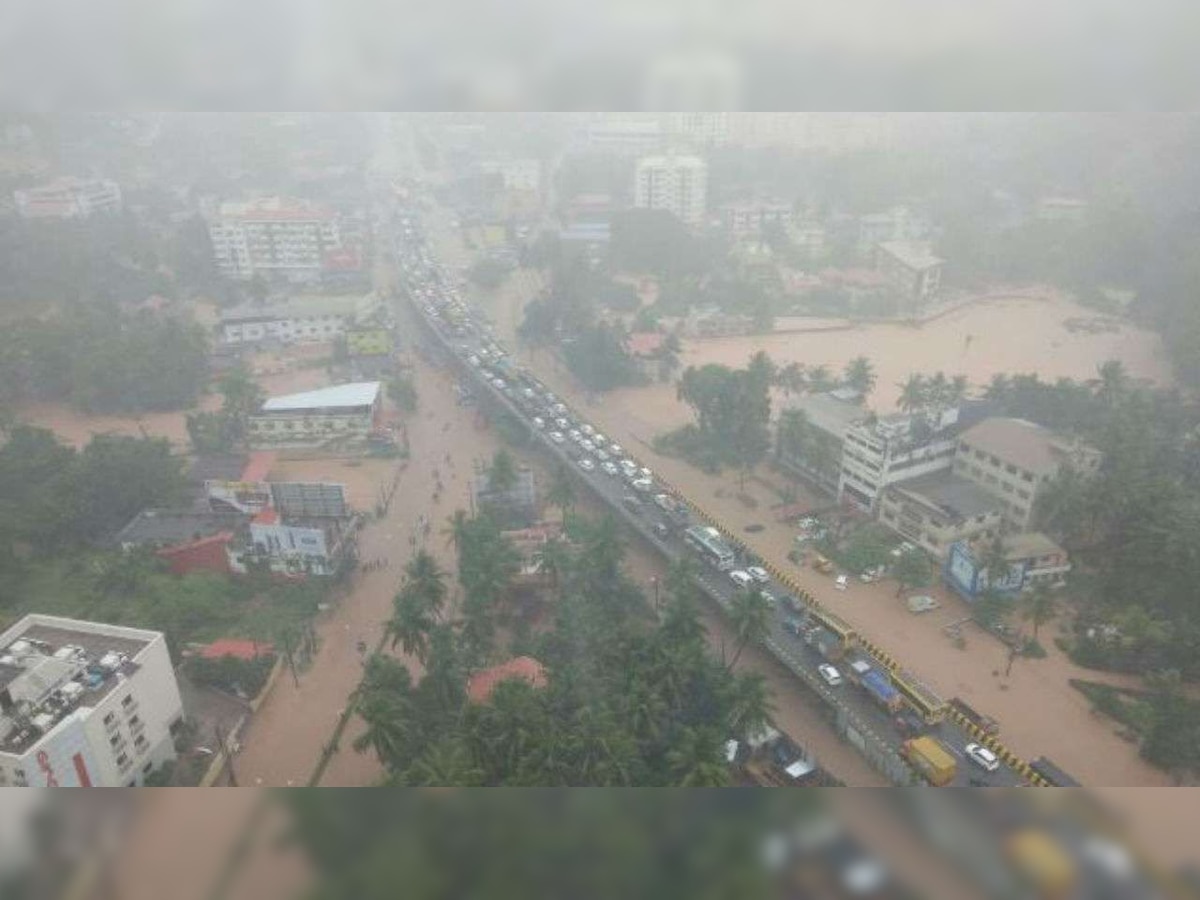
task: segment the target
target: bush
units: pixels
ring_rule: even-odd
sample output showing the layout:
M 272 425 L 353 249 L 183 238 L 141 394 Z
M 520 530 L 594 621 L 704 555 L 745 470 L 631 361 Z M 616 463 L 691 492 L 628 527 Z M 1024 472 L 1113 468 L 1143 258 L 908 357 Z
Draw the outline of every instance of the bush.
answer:
M 226 656 L 215 659 L 195 658 L 188 665 L 189 674 L 195 683 L 211 687 L 248 698 L 256 697 L 263 688 L 275 661 L 275 654 L 267 654 L 251 660 L 243 660 L 236 657 Z
M 1047 652 L 1043 646 L 1035 639 L 1031 638 L 1026 640 L 1021 652 L 1024 657 L 1035 659 L 1041 659 L 1046 658 Z
M 718 474 L 722 469 L 720 454 L 703 437 L 698 427 L 692 423 L 657 437 L 653 441 L 654 450 L 665 455 L 681 458 L 711 474 Z

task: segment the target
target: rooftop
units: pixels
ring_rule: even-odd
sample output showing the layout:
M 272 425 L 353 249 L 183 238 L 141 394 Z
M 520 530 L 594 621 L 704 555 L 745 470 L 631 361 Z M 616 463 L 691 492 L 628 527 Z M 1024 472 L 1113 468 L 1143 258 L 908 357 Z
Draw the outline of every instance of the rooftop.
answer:
M 188 476 L 190 481 L 196 484 L 202 484 L 206 481 L 211 480 L 233 481 L 240 480 L 247 463 L 247 457 L 240 455 L 227 455 L 225 456 L 202 456 L 196 459 L 190 468 Z
M 299 296 L 277 299 L 264 303 L 249 302 L 224 310 L 221 315 L 221 323 L 233 323 L 251 321 L 265 321 L 327 315 L 358 316 L 373 304 L 372 295 L 344 294 L 329 296 Z
M 1083 445 L 1073 445 L 1069 440 L 1037 424 L 1021 419 L 1001 417 L 990 417 L 976 424 L 961 435 L 961 440 L 979 449 L 1036 474 L 1053 474 L 1068 455 L 1075 449 L 1082 449 Z
M 916 270 L 922 270 L 932 268 L 944 263 L 945 260 L 933 254 L 927 243 L 918 241 L 886 241 L 878 245 L 881 249 L 907 267 Z
M 219 659 L 225 657 L 232 657 L 243 660 L 250 660 L 274 654 L 273 644 L 241 639 L 219 639 L 201 648 L 198 655 L 205 659 Z
M 261 412 L 276 412 L 342 408 L 354 408 L 373 405 L 378 398 L 381 385 L 378 381 L 341 384 L 310 391 L 269 398 L 261 408 Z
M 940 472 L 909 480 L 893 485 L 890 489 L 913 495 L 934 506 L 953 519 L 961 521 L 992 512 L 999 512 L 1003 505 L 1001 501 L 968 479 L 956 475 Z
M 521 656 L 491 668 L 475 673 L 469 680 L 467 690 L 469 699 L 476 703 L 486 703 L 498 685 L 505 680 L 516 679 L 526 680 L 533 688 L 543 688 L 548 684 L 543 665 L 533 657 Z
M 309 221 L 317 219 L 331 219 L 336 217 L 336 211 L 310 201 L 275 196 L 259 198 L 242 202 L 227 202 L 220 205 L 220 217 L 227 219 L 239 219 L 247 221 Z
M 187 543 L 216 535 L 223 532 L 235 531 L 250 518 L 243 514 L 194 510 L 158 509 L 151 508 L 142 511 L 117 534 L 115 540 L 118 545 L 140 545 L 169 546 Z
M 1056 555 L 1067 556 L 1066 551 L 1059 545 L 1046 535 L 1040 532 L 1025 532 L 1015 534 L 1005 535 L 1003 540 L 1006 556 L 1012 560 L 1017 560 Z
M 789 408 L 803 412 L 813 426 L 843 438 L 848 428 L 866 418 L 868 410 L 857 402 L 857 393 L 852 400 L 849 395 L 840 391 L 806 396 L 791 404 Z
M 150 643 L 161 637 L 161 633 L 41 615 L 29 615 L 0 636 L 0 692 L 11 705 L 0 717 L 0 752 L 20 754 L 32 747 L 42 736 L 78 707 L 93 707 L 139 668 L 137 658 Z

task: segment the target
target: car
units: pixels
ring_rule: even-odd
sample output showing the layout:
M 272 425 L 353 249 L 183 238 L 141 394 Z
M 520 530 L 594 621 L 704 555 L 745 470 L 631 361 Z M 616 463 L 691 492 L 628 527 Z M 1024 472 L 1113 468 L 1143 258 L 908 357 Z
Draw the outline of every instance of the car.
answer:
M 595 470 L 595 463 L 590 459 L 585 457 L 578 460 L 578 465 L 580 469 L 586 472 L 591 472 Z
M 848 585 L 848 576 L 844 574 L 839 574 L 835 580 L 835 588 L 838 590 L 846 590 Z
M 601 446 L 607 444 L 608 440 L 606 436 L 601 433 L 597 431 L 592 435 L 593 439 L 597 446 Z
M 749 566 L 746 570 L 755 581 L 761 584 L 769 583 L 770 577 L 766 570 L 759 566 Z
M 560 431 L 554 431 L 550 432 L 549 436 L 552 441 L 557 444 L 561 444 L 565 443 L 566 438 Z
M 622 503 L 629 509 L 634 512 L 640 512 L 642 508 L 642 502 L 636 495 L 627 494 L 622 497 Z
M 482 361 L 479 357 L 475 355 L 471 355 L 468 360 L 471 365 L 478 367 L 482 365 Z
M 623 454 L 623 447 L 614 441 L 608 448 L 608 452 L 614 457 L 621 457 Z
M 492 379 L 492 385 L 498 389 L 503 389 L 507 386 L 504 380 L 498 377 Z
M 581 443 L 584 439 L 582 435 L 579 430 L 575 429 L 571 429 L 568 433 L 568 437 L 575 443 Z
M 565 405 L 560 402 L 555 402 L 552 408 L 555 413 L 560 416 L 565 416 L 568 411 Z M 552 397 L 549 399 L 553 399 Z
M 601 464 L 601 468 L 604 473 L 615 477 L 619 472 L 616 466 L 611 461 L 606 461 Z
M 996 772 L 1000 766 L 999 758 L 989 749 L 977 743 L 967 743 L 964 749 L 966 756 L 974 763 L 988 772 Z
M 817 666 L 818 673 L 823 680 L 831 687 L 841 685 L 843 681 L 841 674 L 834 666 L 826 663 L 822 663 Z
M 632 461 L 626 458 L 619 461 L 619 465 L 626 475 L 631 475 L 637 472 L 637 466 Z
M 596 446 L 592 441 L 585 438 L 579 442 L 582 449 L 588 453 L 594 453 L 596 450 Z
M 653 479 L 653 472 L 648 468 L 643 467 L 638 470 L 639 476 L 644 479 L 649 480 Z
M 531 388 L 526 388 L 522 390 L 522 395 L 527 399 L 531 400 L 535 398 L 535 393 Z
M 773 609 L 777 607 L 777 598 L 769 591 L 760 589 L 759 592 L 767 606 Z
M 805 625 L 802 620 L 793 617 L 789 617 L 784 620 L 783 625 L 784 630 L 797 637 L 802 637 Z
M 746 571 L 734 569 L 728 573 L 731 581 L 740 588 L 745 588 L 749 586 L 753 583 L 752 577 Z
M 653 482 L 648 479 L 638 479 L 633 481 L 631 485 L 634 490 L 644 493 L 650 492 L 653 488 Z
M 899 545 L 892 549 L 890 553 L 892 557 L 897 558 L 917 550 L 917 547 L 908 541 L 904 541 Z
M 546 428 L 546 424 L 545 420 L 539 417 L 534 417 L 532 420 L 533 425 L 540 430 L 544 430 Z
M 580 426 L 580 431 L 584 434 L 588 436 L 589 438 L 593 436 L 595 432 L 593 427 L 588 424 L 584 424 Z
M 603 463 L 607 463 L 610 459 L 610 455 L 602 449 L 597 448 L 595 451 L 595 456 L 597 460 Z
M 570 421 L 563 417 L 555 418 L 555 425 L 561 430 L 565 432 L 570 429 Z

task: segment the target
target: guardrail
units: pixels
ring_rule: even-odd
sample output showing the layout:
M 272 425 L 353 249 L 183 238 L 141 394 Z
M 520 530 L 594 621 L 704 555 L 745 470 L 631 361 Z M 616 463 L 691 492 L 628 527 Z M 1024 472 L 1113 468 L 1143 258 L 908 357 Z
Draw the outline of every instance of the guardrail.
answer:
M 889 674 L 909 705 L 930 725 L 949 719 L 986 747 L 1035 787 L 1049 785 L 1027 763 L 990 734 L 955 710 L 930 688 L 902 669 L 897 659 L 878 645 L 856 632 L 851 625 L 825 607 L 791 575 L 768 560 L 763 560 L 763 568 L 801 600 L 810 614 L 841 639 L 845 650 L 860 646 Z M 839 703 L 813 673 L 794 663 L 772 638 L 764 642 L 775 657 L 839 712 L 859 734 L 869 734 L 879 745 L 877 754 L 864 753 L 883 774 L 899 784 L 907 784 L 907 780 L 897 777 L 892 758 L 901 760 L 899 753 L 864 727 L 851 710 Z M 434 335 L 462 371 L 466 372 L 522 422 L 525 414 L 494 388 L 480 372 L 463 363 L 454 351 L 449 338 L 427 319 L 419 303 L 405 290 L 405 296 L 420 322 Z M 747 547 L 731 530 L 660 475 L 655 474 L 657 482 L 707 525 L 716 529 L 731 545 L 744 551 Z M 675 558 L 644 524 L 618 503 L 609 504 L 668 559 Z M 693 578 L 697 585 L 728 613 L 730 605 L 719 593 L 708 588 L 701 578 Z M 556 447 L 556 452 L 569 463 L 569 457 Z M 594 489 L 590 482 L 580 476 L 583 482 Z M 605 501 L 610 499 L 596 491 Z M 636 463 L 643 464 L 630 453 Z

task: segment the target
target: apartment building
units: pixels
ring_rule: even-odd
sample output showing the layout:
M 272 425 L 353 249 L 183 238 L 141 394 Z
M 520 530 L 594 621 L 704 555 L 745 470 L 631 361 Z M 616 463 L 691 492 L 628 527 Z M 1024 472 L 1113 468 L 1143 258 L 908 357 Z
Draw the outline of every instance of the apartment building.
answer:
M 945 472 L 938 472 L 889 486 L 884 492 L 880 502 L 879 517 L 881 522 L 940 561 L 946 561 L 953 545 L 959 541 L 988 540 L 999 534 L 1003 520 L 1003 507 L 999 500 L 970 480 Z
M 707 181 L 707 164 L 700 158 L 692 155 L 669 155 L 642 157 L 636 164 L 634 192 L 634 206 L 645 209 L 662 209 L 671 212 L 687 225 L 694 226 L 703 223 L 706 207 Z
M 775 447 L 775 462 L 784 469 L 802 477 L 831 494 L 838 494 L 840 487 L 844 444 L 848 430 L 868 417 L 868 411 L 862 404 L 860 394 L 852 389 L 842 388 L 831 392 L 809 395 L 792 402 L 781 414 L 778 420 Z
M 944 260 L 934 255 L 927 243 L 919 241 L 888 241 L 877 244 L 875 266 L 885 277 L 896 300 L 898 313 L 916 315 L 928 307 L 938 297 Z
M 172 732 L 185 717 L 164 634 L 159 632 L 34 614 L 26 616 L 0 636 L 0 786 L 58 786 L 107 787 L 136 786 L 161 765 L 175 756 Z
M 18 214 L 25 219 L 85 219 L 100 213 L 112 214 L 122 210 L 122 194 L 119 186 L 114 180 L 65 176 L 40 186 L 14 191 L 14 200 Z
M 999 498 L 1004 505 L 1006 521 L 1014 531 L 1027 532 L 1033 522 L 1036 499 L 1042 488 L 1068 466 L 1083 474 L 1091 474 L 1098 470 L 1101 460 L 1099 451 L 1080 442 L 1057 434 L 1043 427 L 1021 419 L 994 417 L 980 422 L 959 435 L 953 470 L 955 474 L 973 481 Z
M 216 213 L 209 216 L 209 230 L 216 263 L 222 272 L 232 278 L 248 281 L 256 275 L 279 278 L 293 282 L 314 282 L 329 273 L 360 269 L 362 265 L 361 243 L 350 241 L 344 231 L 341 217 L 335 210 L 312 202 L 290 198 L 270 197 L 243 202 L 222 203 Z
M 785 201 L 776 199 L 765 199 L 730 203 L 720 207 L 719 214 L 726 229 L 735 237 L 759 236 L 766 228 L 777 226 L 787 232 L 792 226 L 794 219 L 794 212 L 791 204 Z
M 372 322 L 383 314 L 385 308 L 376 295 L 372 293 L 365 295 L 319 296 L 278 299 L 265 303 L 249 303 L 230 308 L 222 312 L 218 331 L 222 343 L 229 345 L 250 344 L 273 339 L 285 343 L 312 343 L 329 342 L 353 328 Z

